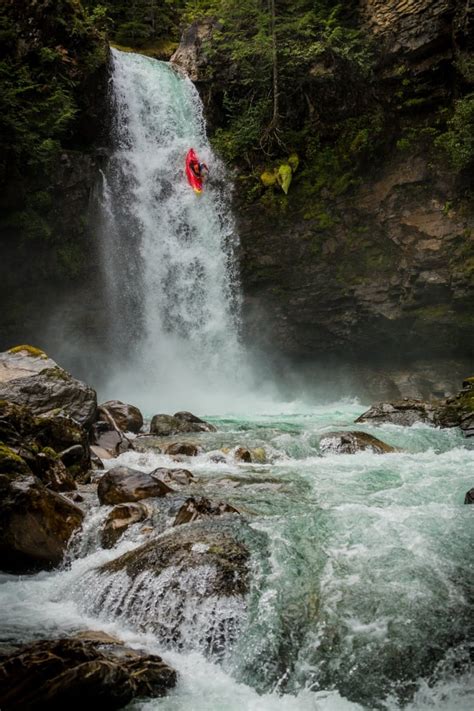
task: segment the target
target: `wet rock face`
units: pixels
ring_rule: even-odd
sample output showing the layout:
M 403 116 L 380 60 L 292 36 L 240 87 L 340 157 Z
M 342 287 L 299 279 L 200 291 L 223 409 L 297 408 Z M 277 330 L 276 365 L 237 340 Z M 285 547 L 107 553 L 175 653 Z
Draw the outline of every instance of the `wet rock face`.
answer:
M 143 521 L 151 516 L 151 510 L 143 503 L 138 502 L 136 503 L 120 504 L 115 506 L 108 516 L 101 532 L 101 543 L 104 548 L 112 548 L 117 542 L 123 534 L 132 524 Z
M 163 481 L 153 475 L 126 467 L 120 466 L 111 469 L 102 476 L 99 482 L 98 489 L 98 496 L 101 504 L 117 504 L 138 501 L 142 499 L 153 497 L 161 497 L 172 491 Z
M 232 537 L 226 530 L 212 522 L 201 522 L 185 527 L 177 527 L 172 533 L 150 542 L 101 567 L 100 571 L 104 573 L 123 571 L 132 579 L 144 572 L 149 572 L 158 577 L 168 566 L 181 567 L 185 570 L 210 566 L 214 568 L 215 574 L 209 580 L 205 581 L 200 594 L 231 596 L 245 594 L 248 586 L 248 572 L 247 565 L 249 554 L 245 546 Z
M 0 556 L 2 569 L 11 572 L 20 573 L 51 568 L 59 564 L 62 560 L 69 540 L 74 531 L 81 525 L 84 516 L 81 510 L 64 497 L 47 489 L 37 477 L 30 475 L 0 474 Z
M 237 529 L 229 517 L 222 516 L 171 528 L 169 532 L 100 567 L 91 581 L 83 581 L 86 586 L 92 584 L 97 593 L 89 602 L 89 609 L 93 612 L 100 608 L 104 614 L 125 615 L 127 620 L 137 627 L 151 631 L 165 644 L 180 648 L 198 649 L 210 654 L 221 654 L 236 636 L 246 608 L 245 596 L 248 590 L 249 572 L 249 551 L 241 539 L 243 534 L 254 535 L 242 522 Z M 114 606 L 108 607 L 108 601 L 114 599 L 120 589 L 122 603 L 120 611 Z
M 160 657 L 128 648 L 110 638 L 99 635 L 99 639 L 65 639 L 37 642 L 3 659 L 0 664 L 0 677 L 3 683 L 0 693 L 0 704 L 2 709 L 45 709 L 78 708 L 78 700 L 98 702 L 103 709 L 120 709 L 137 697 L 157 697 L 165 695 L 176 683 L 176 673 Z
M 402 53 L 407 55 L 422 56 L 437 50 L 442 50 L 451 45 L 450 30 L 455 3 L 451 0 L 414 0 L 393 2 L 389 0 L 360 0 L 361 12 L 369 29 L 377 36 L 384 40 L 386 50 L 389 56 Z
M 94 420 L 97 407 L 97 400 L 95 391 L 85 384 L 74 378 L 43 353 L 29 347 L 24 347 L 19 350 L 15 349 L 0 353 L 0 399 L 29 407 L 33 415 L 40 415 L 57 410 L 72 418 L 87 429 Z
M 367 433 L 354 431 L 352 432 L 330 432 L 321 437 L 319 444 L 320 450 L 323 454 L 353 454 L 358 452 L 367 450 L 379 454 L 388 453 L 396 451 L 395 448 Z
M 214 20 L 206 19 L 206 20 L 193 22 L 183 33 L 179 47 L 170 59 L 171 63 L 185 71 L 192 81 L 199 81 L 206 78 L 206 70 L 208 67 L 208 61 L 205 49 L 205 44 L 211 39 L 215 25 Z
M 187 412 L 180 412 L 173 416 L 164 414 L 158 414 L 153 417 L 150 426 L 150 433 L 154 435 L 163 436 L 175 435 L 180 433 L 189 432 L 211 432 L 216 431 L 214 426 Z

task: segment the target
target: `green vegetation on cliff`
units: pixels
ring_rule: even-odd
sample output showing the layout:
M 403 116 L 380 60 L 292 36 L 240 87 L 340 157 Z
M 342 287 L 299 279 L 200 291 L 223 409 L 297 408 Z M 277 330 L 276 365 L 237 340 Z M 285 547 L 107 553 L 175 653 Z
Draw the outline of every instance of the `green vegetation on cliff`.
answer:
M 85 82 L 104 64 L 106 57 L 106 43 L 95 26 L 96 16 L 87 14 L 78 3 L 71 0 L 60 0 L 54 3 L 54 13 L 49 3 L 34 3 L 27 0 L 5 0 L 0 16 L 0 161 L 2 168 L 17 168 L 23 174 L 26 166 L 45 165 L 60 149 L 63 143 L 74 142 L 79 114 L 86 109 L 81 94 Z

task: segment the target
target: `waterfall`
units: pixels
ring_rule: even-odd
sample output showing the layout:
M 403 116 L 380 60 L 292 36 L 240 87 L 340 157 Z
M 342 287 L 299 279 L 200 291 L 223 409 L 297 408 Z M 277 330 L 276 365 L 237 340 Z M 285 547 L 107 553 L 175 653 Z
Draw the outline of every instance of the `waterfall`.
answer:
M 202 105 L 197 91 L 189 79 L 181 75 L 166 63 L 140 55 L 113 50 L 112 88 L 114 150 L 103 178 L 101 228 L 101 246 L 109 329 L 107 338 L 113 367 L 104 394 L 140 403 L 145 410 L 195 408 L 209 412 L 227 409 L 229 400 L 245 378 L 243 353 L 239 341 L 239 323 L 240 297 L 235 262 L 237 238 L 229 206 L 224 169 L 212 151 L 206 136 Z M 202 195 L 196 195 L 186 181 L 184 170 L 185 155 L 191 146 L 209 166 L 211 175 Z

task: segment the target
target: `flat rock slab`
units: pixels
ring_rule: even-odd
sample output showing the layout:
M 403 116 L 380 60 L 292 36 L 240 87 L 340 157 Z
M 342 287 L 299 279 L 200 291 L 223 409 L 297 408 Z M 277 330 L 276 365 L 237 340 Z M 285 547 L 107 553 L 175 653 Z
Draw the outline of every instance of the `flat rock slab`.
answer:
M 86 703 L 98 703 L 97 708 L 110 710 L 122 708 L 138 697 L 157 697 L 165 695 L 176 683 L 176 672 L 158 656 L 128 648 L 106 635 L 99 635 L 95 640 L 92 635 L 84 639 L 76 638 L 37 642 L 4 658 L 0 664 L 0 677 L 2 681 L 0 696 L 0 707 L 5 711 L 16 709 L 40 710 L 47 709 L 79 709 Z

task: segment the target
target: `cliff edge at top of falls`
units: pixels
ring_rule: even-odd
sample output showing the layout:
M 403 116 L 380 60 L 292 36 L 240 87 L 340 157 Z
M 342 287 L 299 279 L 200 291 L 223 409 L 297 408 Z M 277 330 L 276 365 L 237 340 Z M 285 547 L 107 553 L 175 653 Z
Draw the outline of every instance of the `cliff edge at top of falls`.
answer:
M 244 324 L 248 340 L 311 370 L 315 363 L 357 364 L 358 379 L 365 381 L 369 393 L 375 396 L 385 387 L 395 396 L 448 395 L 472 358 L 474 279 L 474 205 L 472 199 L 472 154 L 455 155 L 456 145 L 464 150 L 474 114 L 472 57 L 474 12 L 471 6 L 451 0 L 406 0 L 394 3 L 381 0 L 362 0 L 351 4 L 356 12 L 338 28 L 346 54 L 320 29 L 320 52 L 304 65 L 292 52 L 283 27 L 278 36 L 280 56 L 280 92 L 291 92 L 291 106 L 280 98 L 279 142 L 267 145 L 265 154 L 248 143 L 243 154 L 235 153 L 235 146 L 247 139 L 227 107 L 233 101 L 237 104 L 245 95 L 245 69 L 219 40 L 226 27 L 208 20 L 187 30 L 172 60 L 191 73 L 201 91 L 216 145 L 236 167 L 235 205 L 241 242 L 241 271 L 244 294 Z M 300 161 L 286 197 L 278 185 L 278 169 L 293 151 Z

